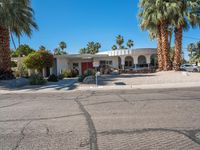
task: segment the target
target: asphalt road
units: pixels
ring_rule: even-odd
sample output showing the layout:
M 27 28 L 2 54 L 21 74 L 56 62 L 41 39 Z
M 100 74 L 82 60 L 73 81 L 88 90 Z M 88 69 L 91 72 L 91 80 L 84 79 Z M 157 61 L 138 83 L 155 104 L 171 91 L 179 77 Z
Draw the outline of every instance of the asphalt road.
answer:
M 152 150 L 200 150 L 200 88 L 189 88 L 187 89 L 143 90 L 109 91 L 83 91 L 60 93 L 15 94 L 0 94 L 0 150 L 71 150 L 78 149 L 85 150 L 89 149 L 94 150 Z

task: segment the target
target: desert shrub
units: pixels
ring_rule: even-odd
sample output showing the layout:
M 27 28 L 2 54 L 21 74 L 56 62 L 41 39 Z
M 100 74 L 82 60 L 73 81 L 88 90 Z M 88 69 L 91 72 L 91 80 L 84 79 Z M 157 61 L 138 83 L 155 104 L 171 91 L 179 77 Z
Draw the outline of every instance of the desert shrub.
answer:
M 53 74 L 48 77 L 48 81 L 53 82 L 58 82 L 58 77 L 55 75 Z
M 40 71 L 42 71 L 42 69 L 48 67 L 52 67 L 53 65 L 53 55 L 47 51 L 43 50 L 39 50 L 41 51 L 34 52 L 28 55 L 24 60 L 24 64 L 25 64 L 27 68 L 32 69 L 36 69 Z
M 71 69 L 73 70 L 67 69 L 69 70 L 64 70 L 62 71 L 62 75 L 67 78 L 70 78 L 78 76 L 77 75 L 77 74 L 76 70 Z
M 71 70 L 72 72 L 72 77 L 77 77 L 78 73 L 77 70 L 73 69 Z
M 72 71 L 68 69 L 69 70 L 64 70 L 62 71 L 62 75 L 66 78 L 71 78 L 72 76 Z
M 32 75 L 29 79 L 29 83 L 32 85 L 42 85 L 46 84 L 46 81 L 41 75 L 37 74 L 36 75 Z
M 65 75 L 61 74 L 59 76 L 58 74 L 58 79 L 61 80 L 63 80 L 64 76 Z
M 13 61 L 11 61 L 11 67 L 13 68 L 17 67 L 17 62 Z
M 22 62 L 24 61 L 19 61 L 17 67 L 16 69 L 15 67 L 14 73 L 15 77 L 28 77 L 28 70 L 24 63 Z
M 0 70 L 0 80 L 8 80 L 15 79 L 15 75 L 14 77 L 13 72 L 11 69 L 10 71 Z
M 84 76 L 94 76 L 95 74 L 95 70 L 93 69 L 87 69 L 86 71 L 85 69 Z
M 79 76 L 78 78 L 78 82 L 83 82 L 84 78 L 84 76 Z

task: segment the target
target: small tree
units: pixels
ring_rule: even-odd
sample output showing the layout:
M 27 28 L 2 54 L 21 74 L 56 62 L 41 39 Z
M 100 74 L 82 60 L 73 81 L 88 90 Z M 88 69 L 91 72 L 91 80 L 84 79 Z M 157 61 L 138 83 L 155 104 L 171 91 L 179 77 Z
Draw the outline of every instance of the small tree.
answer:
M 52 67 L 53 65 L 53 55 L 47 51 L 41 50 L 38 51 L 30 54 L 24 59 L 24 64 L 25 64 L 27 68 L 32 69 L 36 69 L 40 72 L 42 72 L 42 69 L 48 67 Z
M 25 43 L 24 45 L 20 45 L 16 50 L 17 57 L 18 56 L 22 56 L 20 57 L 25 56 L 27 56 L 31 53 L 36 51 L 34 50 L 27 45 Z

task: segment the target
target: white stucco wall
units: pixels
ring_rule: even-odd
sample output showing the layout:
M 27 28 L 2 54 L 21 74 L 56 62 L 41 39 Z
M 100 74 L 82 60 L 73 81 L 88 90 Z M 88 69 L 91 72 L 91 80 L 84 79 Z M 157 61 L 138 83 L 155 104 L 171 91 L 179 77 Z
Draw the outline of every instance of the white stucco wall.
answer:
M 69 69 L 69 60 L 66 58 L 57 58 L 57 75 L 60 75 L 62 70 Z
M 97 60 L 100 64 L 100 61 L 104 61 L 102 60 L 108 61 L 112 61 L 112 65 L 114 68 L 118 68 L 119 63 L 118 62 L 118 57 L 97 57 L 99 58 L 94 58 L 93 61 L 97 62 Z

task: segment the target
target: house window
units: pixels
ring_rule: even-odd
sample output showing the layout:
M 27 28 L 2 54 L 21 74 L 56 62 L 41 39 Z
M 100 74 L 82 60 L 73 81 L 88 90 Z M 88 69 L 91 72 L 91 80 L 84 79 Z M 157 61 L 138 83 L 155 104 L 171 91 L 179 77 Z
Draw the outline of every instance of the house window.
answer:
M 73 68 L 78 68 L 79 67 L 79 63 L 73 63 Z
M 108 60 L 101 60 L 100 62 L 100 66 L 105 65 L 112 65 L 112 61 Z

